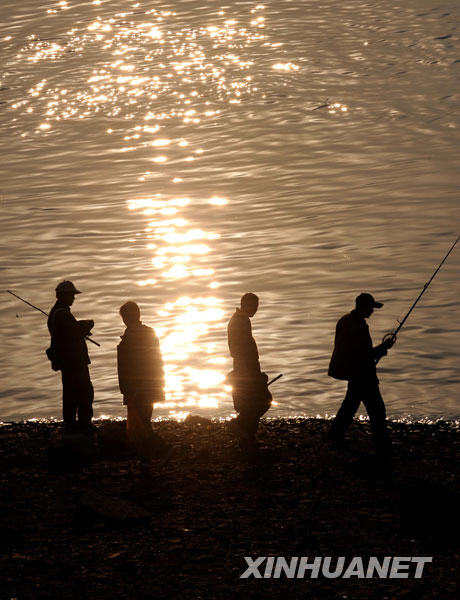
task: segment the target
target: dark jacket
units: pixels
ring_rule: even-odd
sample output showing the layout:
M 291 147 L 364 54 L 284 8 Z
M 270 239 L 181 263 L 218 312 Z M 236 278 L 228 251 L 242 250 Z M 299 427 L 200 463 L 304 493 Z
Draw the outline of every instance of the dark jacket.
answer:
M 153 329 L 140 323 L 127 327 L 117 348 L 117 353 L 119 388 L 124 397 L 124 404 L 133 403 L 151 403 L 164 401 L 164 373 L 163 362 L 158 339 Z
M 377 379 L 376 370 L 376 364 L 381 357 L 388 353 L 383 343 L 374 348 L 366 321 L 355 309 L 341 318 L 336 325 L 335 342 L 328 373 L 332 377 L 337 379 L 348 380 L 365 378 L 370 379 Z
M 51 310 L 48 319 L 48 327 L 51 337 L 51 347 L 58 370 L 71 370 L 81 368 L 90 364 L 87 346 L 85 338 L 90 332 L 92 322 L 84 320 L 77 321 L 70 311 L 70 307 L 58 301 Z
M 230 320 L 227 329 L 229 350 L 233 360 L 234 371 L 256 372 L 260 372 L 259 356 L 257 346 L 252 334 L 252 330 L 250 318 L 244 314 L 238 307 Z

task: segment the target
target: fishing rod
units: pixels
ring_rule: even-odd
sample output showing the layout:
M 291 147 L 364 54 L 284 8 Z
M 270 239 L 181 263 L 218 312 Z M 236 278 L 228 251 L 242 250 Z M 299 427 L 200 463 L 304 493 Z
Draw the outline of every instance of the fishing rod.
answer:
M 273 383 L 279 379 L 284 375 L 282 374 L 280 374 L 274 378 L 267 383 L 267 387 L 271 385 Z
M 395 331 L 388 333 L 384 336 L 382 341 L 386 341 L 390 340 L 394 342 L 398 333 L 401 329 L 418 302 L 421 298 L 433 280 L 459 240 L 460 236 L 458 236 L 441 262 L 436 269 L 427 283 L 423 286 L 422 290 L 416 299 L 411 306 L 409 310 L 401 321 L 397 320 L 399 324 Z
M 48 317 L 50 315 L 44 311 L 16 294 L 9 290 L 5 291 L 10 294 L 26 304 Z M 85 336 L 85 339 L 99 347 L 100 347 L 100 344 L 88 336 Z

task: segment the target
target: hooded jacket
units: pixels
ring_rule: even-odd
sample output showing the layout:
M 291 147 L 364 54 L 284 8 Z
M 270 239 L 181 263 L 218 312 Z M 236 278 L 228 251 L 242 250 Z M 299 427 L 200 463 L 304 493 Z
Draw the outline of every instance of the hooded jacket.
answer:
M 158 339 L 153 329 L 139 322 L 135 325 L 129 325 L 121 337 L 121 341 L 117 347 L 117 355 L 119 388 L 124 397 L 124 405 L 132 402 L 147 403 L 154 403 L 164 400 L 164 373 L 163 362 Z

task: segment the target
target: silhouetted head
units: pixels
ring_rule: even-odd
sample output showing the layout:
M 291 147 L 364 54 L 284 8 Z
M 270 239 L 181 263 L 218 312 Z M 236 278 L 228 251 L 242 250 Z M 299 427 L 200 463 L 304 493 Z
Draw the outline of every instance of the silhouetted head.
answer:
M 81 293 L 75 286 L 71 281 L 64 280 L 57 285 L 56 290 L 56 296 L 59 301 L 68 306 L 70 306 L 74 303 L 75 295 Z
M 124 323 L 127 327 L 136 324 L 140 322 L 140 311 L 139 307 L 134 301 L 129 301 L 122 305 L 119 311 Z
M 242 296 L 241 301 L 241 311 L 248 316 L 251 317 L 257 312 L 259 301 L 258 297 L 252 293 L 247 293 Z
M 356 310 L 365 318 L 370 317 L 374 311 L 374 308 L 381 308 L 384 303 L 376 302 L 372 295 L 368 293 L 362 293 L 356 297 L 355 302 L 356 306 Z

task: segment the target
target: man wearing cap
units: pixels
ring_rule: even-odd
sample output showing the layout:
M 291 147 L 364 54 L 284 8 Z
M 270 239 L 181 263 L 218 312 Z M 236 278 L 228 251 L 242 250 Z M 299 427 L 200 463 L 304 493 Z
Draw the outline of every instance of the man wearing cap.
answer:
M 78 416 L 78 430 L 85 432 L 91 431 L 92 407 L 94 392 L 90 377 L 88 366 L 90 362 L 85 337 L 89 335 L 95 321 L 89 320 L 81 320 L 77 321 L 70 311 L 70 306 L 74 303 L 75 295 L 81 293 L 71 281 L 62 281 L 56 288 L 57 301 L 51 310 L 48 319 L 48 327 L 51 337 L 51 356 L 53 369 L 61 370 L 63 389 L 63 419 L 66 433 L 71 433 L 77 431 L 77 414 Z
M 344 400 L 330 428 L 329 437 L 339 444 L 343 442 L 346 431 L 362 401 L 365 406 L 370 420 L 377 457 L 382 466 L 389 466 L 391 458 L 391 441 L 387 430 L 385 408 L 379 389 L 379 382 L 376 372 L 376 364 L 394 344 L 394 340 L 390 339 L 374 347 L 369 333 L 369 329 L 365 319 L 371 316 L 375 308 L 381 308 L 383 304 L 374 300 L 373 296 L 368 293 L 361 293 L 356 299 L 356 308 L 341 318 L 336 325 L 335 343 L 328 373 L 331 377 L 348 381 L 348 389 Z

